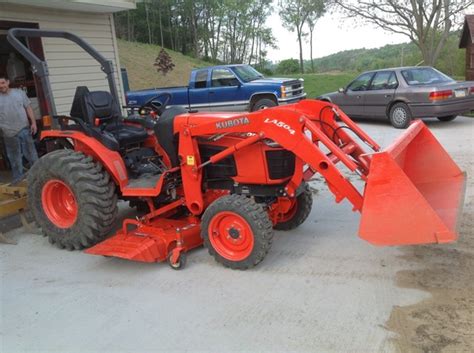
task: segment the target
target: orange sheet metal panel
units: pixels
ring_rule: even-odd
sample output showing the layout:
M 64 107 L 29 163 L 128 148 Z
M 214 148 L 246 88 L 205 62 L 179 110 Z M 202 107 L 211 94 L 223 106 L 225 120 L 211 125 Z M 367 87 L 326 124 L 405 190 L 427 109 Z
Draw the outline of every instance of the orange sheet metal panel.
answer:
M 407 131 L 388 148 L 385 151 L 373 154 L 365 190 L 359 233 L 360 237 L 375 245 L 400 245 L 450 242 L 457 239 L 457 224 L 462 213 L 462 207 L 464 200 L 466 176 L 451 158 L 425 125 L 420 120 L 413 123 Z

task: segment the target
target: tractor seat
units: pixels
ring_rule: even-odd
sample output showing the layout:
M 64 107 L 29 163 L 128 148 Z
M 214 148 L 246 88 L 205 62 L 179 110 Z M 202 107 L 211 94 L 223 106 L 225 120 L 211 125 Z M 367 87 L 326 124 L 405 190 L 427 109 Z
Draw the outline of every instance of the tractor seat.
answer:
M 117 151 L 131 144 L 135 144 L 143 142 L 148 136 L 146 130 L 142 127 L 125 124 L 120 120 L 121 116 L 120 108 L 111 94 L 106 91 L 89 91 L 87 87 L 83 86 L 78 86 L 76 90 L 70 114 L 73 117 L 79 118 L 85 122 L 106 147 Z
M 154 133 L 157 138 L 158 142 L 168 156 L 171 162 L 172 167 L 175 167 L 179 165 L 178 153 L 177 146 L 178 141 L 174 131 L 174 120 L 177 115 L 188 113 L 187 109 L 180 107 L 176 106 L 165 110 L 159 118 L 156 123 L 154 127 Z

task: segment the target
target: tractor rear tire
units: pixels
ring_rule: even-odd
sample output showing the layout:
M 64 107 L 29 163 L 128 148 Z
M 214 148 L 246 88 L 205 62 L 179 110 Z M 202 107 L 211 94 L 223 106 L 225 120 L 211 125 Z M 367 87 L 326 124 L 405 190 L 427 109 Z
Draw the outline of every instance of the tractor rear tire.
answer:
M 240 195 L 227 195 L 216 200 L 207 208 L 202 217 L 201 234 L 204 242 L 204 246 L 208 249 L 210 255 L 214 257 L 216 261 L 227 267 L 234 269 L 245 270 L 255 266 L 263 260 L 271 247 L 273 236 L 272 222 L 270 220 L 267 212 L 263 205 L 255 202 L 253 199 Z
M 62 249 L 77 250 L 89 247 L 103 240 L 115 225 L 117 217 L 117 196 L 114 183 L 107 172 L 103 170 L 102 166 L 83 154 L 72 150 L 58 150 L 47 154 L 35 163 L 28 175 L 28 204 L 38 224 L 51 243 Z
M 281 230 L 291 230 L 296 228 L 304 222 L 310 214 L 312 207 L 313 200 L 311 191 L 308 184 L 306 184 L 302 193 L 297 197 L 294 205 L 288 212 L 284 217 L 284 219 L 276 224 L 275 223 L 274 229 Z

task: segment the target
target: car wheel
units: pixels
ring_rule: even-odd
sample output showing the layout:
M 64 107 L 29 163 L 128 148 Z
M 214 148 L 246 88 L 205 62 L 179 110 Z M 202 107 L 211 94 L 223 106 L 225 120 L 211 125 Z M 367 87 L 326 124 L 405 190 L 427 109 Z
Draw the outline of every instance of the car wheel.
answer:
M 277 104 L 274 100 L 265 98 L 259 100 L 253 105 L 252 110 L 253 111 L 254 111 L 275 107 Z
M 455 119 L 456 119 L 457 116 L 455 115 L 450 116 L 438 117 L 437 118 L 437 119 L 443 122 L 446 122 L 451 121 Z
M 389 115 L 389 119 L 393 127 L 401 129 L 406 129 L 412 120 L 412 116 L 408 106 L 404 103 L 400 102 L 395 104 L 391 107 Z

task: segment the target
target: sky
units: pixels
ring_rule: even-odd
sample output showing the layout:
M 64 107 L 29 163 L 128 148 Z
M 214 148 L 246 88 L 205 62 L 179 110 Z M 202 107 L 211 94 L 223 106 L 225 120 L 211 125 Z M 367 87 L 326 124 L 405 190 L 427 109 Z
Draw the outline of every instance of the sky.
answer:
M 402 35 L 389 33 L 375 27 L 349 19 L 344 20 L 342 14 L 327 14 L 318 20 L 313 33 L 313 58 L 323 57 L 344 50 L 363 48 L 374 48 L 383 46 L 387 44 L 395 44 L 408 42 L 408 38 Z M 272 30 L 274 36 L 277 40 L 278 49 L 268 49 L 268 59 L 274 61 L 279 61 L 291 58 L 299 59 L 299 47 L 296 32 L 290 32 L 283 27 L 277 11 L 275 11 L 267 20 L 267 24 Z M 310 59 L 310 50 L 309 43 L 306 39 L 303 43 L 303 55 L 304 59 Z

